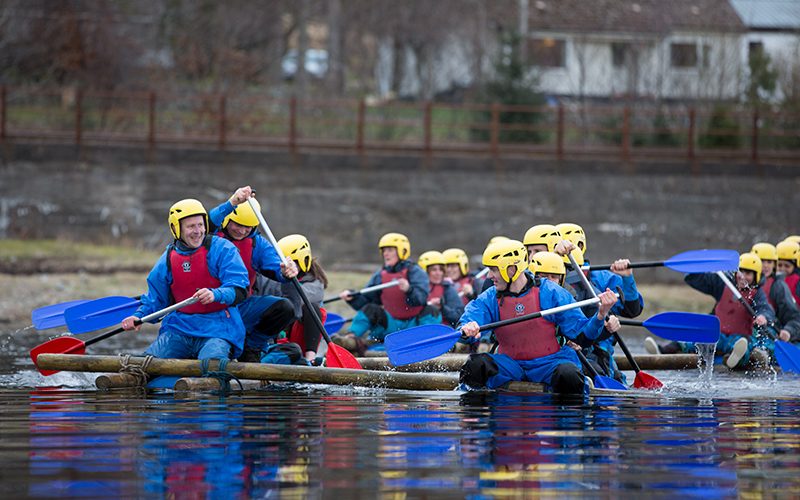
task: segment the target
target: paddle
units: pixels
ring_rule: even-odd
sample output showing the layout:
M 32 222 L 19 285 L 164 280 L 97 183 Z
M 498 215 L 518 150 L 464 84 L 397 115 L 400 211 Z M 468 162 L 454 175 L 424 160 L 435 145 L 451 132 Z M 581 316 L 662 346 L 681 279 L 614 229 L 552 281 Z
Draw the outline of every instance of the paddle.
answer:
M 676 271 L 687 273 L 696 273 L 713 272 L 721 270 L 738 269 L 738 264 L 739 254 L 734 250 L 707 249 L 705 250 L 697 250 L 687 251 L 676 255 L 664 261 L 654 261 L 634 263 L 629 264 L 629 268 L 667 267 Z M 607 270 L 611 268 L 610 264 L 608 265 L 595 265 L 585 266 L 581 269 L 588 270 Z
M 111 337 L 125 331 L 122 327 L 120 327 L 97 336 L 85 342 L 74 337 L 70 336 L 65 336 L 56 338 L 37 346 L 30 351 L 30 355 L 33 362 L 36 366 L 38 356 L 43 353 L 62 354 L 84 354 L 86 347 Z M 191 297 L 181 302 L 155 312 L 140 319 L 135 322 L 136 325 L 149 321 L 158 319 L 174 311 L 197 302 L 197 298 Z M 42 375 L 48 376 L 58 372 L 58 370 L 48 370 L 38 369 Z
M 684 312 L 663 312 L 655 315 L 644 321 L 620 319 L 621 325 L 644 327 L 657 336 L 667 339 L 682 342 L 709 343 L 715 343 L 719 340 L 720 330 L 720 320 L 715 315 Z
M 326 320 L 324 324 L 329 334 L 334 334 L 341 330 L 342 326 L 347 323 L 352 321 L 353 318 L 348 318 L 346 319 L 343 317 L 334 313 L 328 313 Z
M 358 291 L 354 291 L 348 295 L 352 296 L 367 293 L 384 289 L 400 285 L 398 280 L 393 280 L 388 282 L 379 284 L 364 288 Z M 323 299 L 323 303 L 329 303 L 337 301 L 342 300 L 340 296 L 334 296 L 332 297 Z
M 384 340 L 384 345 L 391 363 L 395 366 L 399 366 L 429 359 L 436 357 L 449 351 L 455 344 L 461 336 L 461 332 L 443 324 L 436 324 L 432 325 L 423 325 L 395 332 L 387 335 Z M 515 323 L 534 319 L 598 303 L 600 299 L 592 298 L 521 316 L 487 324 L 480 327 L 480 331 L 484 331 Z
M 581 362 L 593 378 L 593 382 L 596 388 L 597 387 L 605 389 L 628 390 L 628 389 L 625 385 L 614 379 L 609 377 L 600 375 L 594 367 L 580 350 L 576 349 L 575 351 Z
M 98 330 L 119 323 L 125 318 L 135 313 L 141 304 L 138 298 L 134 298 L 118 296 L 112 296 L 90 301 L 67 309 L 64 313 L 65 322 L 70 332 L 77 334 Z
M 636 375 L 634 381 L 633 386 L 637 388 L 654 389 L 658 389 L 663 387 L 663 383 L 655 377 L 640 370 L 638 365 L 618 332 L 612 332 L 615 339 L 622 349 L 631 366 L 634 370 Z M 586 287 L 593 297 L 597 298 L 597 294 L 587 277 L 583 272 L 576 273 L 580 276 L 584 286 Z M 568 257 L 574 269 L 578 269 L 579 267 L 575 259 L 571 253 L 567 253 Z
M 329 336 L 316 311 L 310 302 L 305 291 L 296 277 L 291 280 L 302 300 L 306 309 L 311 315 L 317 327 L 328 345 L 328 349 L 326 355 L 326 363 L 328 367 L 362 369 L 360 364 L 351 353 L 342 347 L 332 343 L 330 336 Z M 258 219 L 262 229 L 266 234 L 270 242 L 278 254 L 281 260 L 285 262 L 286 258 L 276 240 L 266 221 L 260 211 L 249 197 L 247 201 Z
M 800 349 L 788 342 L 782 341 L 774 337 L 774 335 L 770 335 L 774 340 L 774 347 L 775 357 L 782 370 L 788 372 L 800 373 Z M 717 271 L 717 274 L 731 291 L 736 298 L 745 308 L 754 319 L 757 315 L 749 302 L 745 300 L 737 288 L 722 271 Z
M 41 307 L 33 310 L 31 315 L 33 326 L 38 330 L 44 330 L 59 327 L 65 325 L 64 314 L 66 309 L 88 302 L 88 300 L 74 300 L 61 303 Z

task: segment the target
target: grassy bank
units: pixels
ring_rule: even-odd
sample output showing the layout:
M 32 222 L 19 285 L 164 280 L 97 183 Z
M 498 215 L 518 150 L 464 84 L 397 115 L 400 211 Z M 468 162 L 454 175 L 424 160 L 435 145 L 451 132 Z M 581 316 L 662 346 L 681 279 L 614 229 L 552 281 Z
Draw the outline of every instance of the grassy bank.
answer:
M 56 241 L 36 241 L 0 240 L 0 324 L 23 326 L 30 324 L 30 313 L 34 308 L 70 300 L 98 298 L 111 295 L 135 296 L 145 291 L 147 273 L 158 257 L 157 253 L 122 247 L 93 245 Z M 709 312 L 713 304 L 713 300 L 683 285 L 651 285 L 640 283 L 639 288 L 646 301 L 644 317 L 668 310 L 698 312 Z M 369 278 L 369 273 L 332 271 L 328 273 L 330 282 L 328 295 L 332 296 L 344 289 L 357 289 L 363 287 Z M 347 305 L 340 301 L 329 304 L 330 311 L 349 317 L 354 313 Z M 21 269 L 35 269 L 22 274 Z

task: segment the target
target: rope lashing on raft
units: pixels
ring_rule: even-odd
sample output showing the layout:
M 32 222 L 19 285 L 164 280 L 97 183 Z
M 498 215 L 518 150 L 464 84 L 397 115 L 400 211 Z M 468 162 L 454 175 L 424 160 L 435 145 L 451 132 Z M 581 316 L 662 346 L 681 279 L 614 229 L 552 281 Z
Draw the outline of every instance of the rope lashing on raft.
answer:
M 219 364 L 217 371 L 209 371 L 209 364 L 212 359 L 205 359 L 201 360 L 201 364 L 202 376 L 217 379 L 220 384 L 220 391 L 224 394 L 228 394 L 230 391 L 230 383 L 231 379 L 235 380 L 239 386 L 240 390 L 244 390 L 242 383 L 238 378 L 226 371 L 227 364 L 229 363 L 229 359 L 225 358 L 222 358 L 218 360 Z
M 130 362 L 131 354 L 120 354 L 121 361 L 120 359 L 121 368 L 119 369 L 119 373 L 131 375 L 136 378 L 138 386 L 145 386 L 148 382 L 149 376 L 146 371 L 154 356 L 149 355 L 145 356 L 143 362 L 140 364 Z

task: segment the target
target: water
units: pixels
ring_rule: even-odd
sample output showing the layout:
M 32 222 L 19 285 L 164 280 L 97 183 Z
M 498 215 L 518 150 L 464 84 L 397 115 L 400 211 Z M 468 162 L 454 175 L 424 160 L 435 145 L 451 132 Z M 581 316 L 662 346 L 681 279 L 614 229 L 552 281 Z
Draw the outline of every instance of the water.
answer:
M 565 400 L 542 394 L 422 392 L 282 384 L 225 397 L 215 394 L 92 390 L 92 375 L 63 373 L 45 379 L 36 373 L 17 351 L 0 377 L 0 497 L 112 497 L 241 498 L 291 497 L 314 498 L 433 497 L 438 498 L 527 496 L 592 497 L 627 496 L 727 498 L 764 496 L 793 497 L 800 495 L 800 390 L 797 379 L 785 376 L 758 378 L 716 373 L 710 383 L 694 371 L 650 372 L 669 385 L 662 393 Z

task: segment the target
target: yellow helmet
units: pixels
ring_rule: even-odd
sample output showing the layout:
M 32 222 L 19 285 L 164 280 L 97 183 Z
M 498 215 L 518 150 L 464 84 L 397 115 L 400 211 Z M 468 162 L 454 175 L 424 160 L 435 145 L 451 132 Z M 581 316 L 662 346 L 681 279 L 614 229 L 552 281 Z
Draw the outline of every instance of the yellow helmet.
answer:
M 784 240 L 776 245 L 776 249 L 779 260 L 785 260 L 794 262 L 796 266 L 800 257 L 800 244 L 788 240 Z
M 581 226 L 573 223 L 561 223 L 556 225 L 556 227 L 560 232 L 562 237 L 567 239 L 577 246 L 581 247 L 581 249 L 585 254 L 587 246 L 585 233 Z
M 177 202 L 171 206 L 169 210 L 168 223 L 171 231 L 175 239 L 180 239 L 180 220 L 191 216 L 202 215 L 206 229 L 208 231 L 208 217 L 207 212 L 201 202 L 195 199 L 185 199 Z
M 582 250 L 576 247 L 572 251 L 571 253 L 574 258 L 576 262 L 579 266 L 583 266 L 585 262 Z M 565 255 L 562 258 L 564 264 L 571 266 L 571 262 L 570 261 L 569 256 Z
M 418 265 L 427 272 L 429 266 L 434 265 L 445 265 L 445 261 L 444 257 L 442 253 L 438 251 L 427 251 L 420 255 L 418 261 Z
M 555 253 L 542 251 L 534 254 L 531 258 L 530 270 L 535 273 L 539 272 L 553 274 L 565 275 L 566 271 L 564 263 L 559 255 Z
M 410 257 L 410 243 L 407 237 L 400 233 L 387 233 L 380 238 L 378 245 L 379 249 L 382 249 L 386 247 L 394 247 L 397 249 L 399 260 L 405 260 Z
M 490 239 L 489 244 L 505 240 L 508 240 L 509 238 L 505 236 L 497 235 L 499 236 L 494 236 Z
M 501 276 L 507 283 L 511 283 L 519 277 L 527 267 L 527 250 L 521 241 L 508 239 L 489 244 L 483 254 L 482 263 L 486 266 L 494 266 L 498 268 Z M 508 268 L 511 266 L 516 266 L 516 273 L 512 276 L 508 276 Z
M 760 258 L 755 253 L 749 252 L 740 255 L 739 262 L 739 269 L 749 270 L 755 272 L 756 276 L 755 283 L 759 283 L 761 279 L 762 269 L 762 262 Z
M 786 241 L 792 241 L 797 243 L 800 244 L 800 235 L 790 235 L 783 240 Z
M 755 253 L 763 261 L 767 260 L 774 261 L 778 260 L 778 255 L 776 247 L 770 243 L 764 242 L 760 242 L 753 245 L 750 252 Z
M 547 245 L 548 251 L 552 252 L 556 245 L 560 240 L 562 235 L 556 227 L 550 224 L 541 224 L 530 227 L 526 232 L 523 239 L 523 244 L 527 247 L 531 245 Z
M 469 270 L 469 260 L 465 251 L 459 248 L 449 248 L 442 252 L 445 264 L 458 264 L 462 274 L 466 276 Z
M 259 220 L 253 209 L 248 202 L 245 201 L 234 208 L 233 212 L 224 218 L 221 227 L 226 228 L 229 222 L 232 221 L 242 226 L 251 227 L 255 227 L 259 225 Z M 256 210 L 261 211 L 260 203 L 255 198 L 251 198 L 252 202 L 255 206 Z
M 312 258 L 310 244 L 305 236 L 298 234 L 291 234 L 280 239 L 277 243 L 283 254 L 295 261 L 302 272 L 308 272 L 311 266 Z

